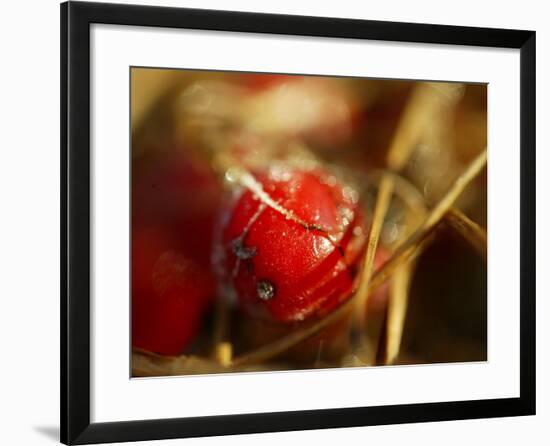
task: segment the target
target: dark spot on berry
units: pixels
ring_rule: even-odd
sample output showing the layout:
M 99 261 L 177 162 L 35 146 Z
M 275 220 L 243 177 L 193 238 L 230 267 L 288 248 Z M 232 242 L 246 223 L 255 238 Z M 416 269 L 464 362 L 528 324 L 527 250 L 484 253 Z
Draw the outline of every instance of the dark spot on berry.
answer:
M 274 285 L 270 283 L 271 282 L 264 280 L 262 280 L 257 282 L 257 294 L 259 298 L 265 301 L 271 300 L 275 295 L 275 289 Z

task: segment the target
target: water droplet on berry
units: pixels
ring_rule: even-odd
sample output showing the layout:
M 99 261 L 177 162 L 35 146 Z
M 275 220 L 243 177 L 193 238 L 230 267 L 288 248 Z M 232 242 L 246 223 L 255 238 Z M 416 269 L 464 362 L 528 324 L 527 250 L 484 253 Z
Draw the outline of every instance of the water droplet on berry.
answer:
M 343 188 L 342 192 L 345 199 L 350 201 L 354 204 L 356 204 L 357 203 L 359 198 L 358 193 L 355 189 L 349 186 L 347 186 Z
M 354 214 L 353 210 L 348 207 L 344 207 L 342 206 L 338 208 L 338 209 L 342 222 L 341 222 L 343 226 L 347 227 L 353 219 L 354 218 Z

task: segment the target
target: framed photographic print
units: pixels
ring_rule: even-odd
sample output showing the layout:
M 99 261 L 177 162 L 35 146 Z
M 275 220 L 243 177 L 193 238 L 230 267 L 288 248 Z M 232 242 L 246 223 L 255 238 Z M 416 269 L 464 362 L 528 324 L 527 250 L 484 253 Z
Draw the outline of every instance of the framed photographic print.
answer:
M 535 414 L 535 32 L 525 31 L 79 2 L 61 4 L 61 260 L 61 441 L 67 444 L 97 443 Z

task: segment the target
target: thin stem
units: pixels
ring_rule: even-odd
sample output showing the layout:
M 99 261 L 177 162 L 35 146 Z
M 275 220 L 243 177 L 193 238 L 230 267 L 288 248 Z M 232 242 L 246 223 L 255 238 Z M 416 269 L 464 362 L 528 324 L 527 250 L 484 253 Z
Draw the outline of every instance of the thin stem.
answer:
M 487 160 L 487 149 L 485 148 L 471 163 L 463 173 L 456 179 L 454 183 L 437 205 L 433 209 L 430 213 L 423 226 L 424 227 L 432 226 L 443 217 L 446 212 L 451 208 L 453 204 L 466 187 L 481 171 L 486 166 Z
M 454 229 L 485 259 L 487 258 L 487 235 L 485 230 L 479 225 L 473 221 L 457 208 L 453 208 L 449 210 L 445 216 L 445 221 Z
M 380 235 L 386 214 L 391 201 L 394 187 L 393 177 L 389 175 L 384 175 L 380 184 L 370 232 L 367 245 L 365 257 L 360 275 L 361 279 L 359 285 L 355 298 L 356 302 L 354 315 L 352 323 L 352 332 L 353 336 L 357 341 L 355 347 L 356 349 L 365 344 L 365 339 L 366 311 L 366 306 L 368 298 L 372 272 L 374 268 L 374 262 Z M 368 362 L 372 361 L 373 357 L 366 361 Z
M 412 261 L 397 268 L 390 284 L 390 293 L 386 327 L 385 364 L 392 364 L 398 356 L 400 348 L 404 326 L 408 303 L 409 287 L 413 268 Z

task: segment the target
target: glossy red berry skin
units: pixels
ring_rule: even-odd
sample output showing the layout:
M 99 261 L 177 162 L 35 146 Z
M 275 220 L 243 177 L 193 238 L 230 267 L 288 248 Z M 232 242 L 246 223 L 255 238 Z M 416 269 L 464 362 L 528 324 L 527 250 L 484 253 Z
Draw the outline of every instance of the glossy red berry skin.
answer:
M 314 171 L 275 168 L 270 171 L 254 175 L 256 185 L 260 187 L 263 197 L 246 187 L 239 193 L 224 217 L 218 251 L 214 258 L 226 285 L 233 290 L 243 308 L 252 316 L 285 323 L 300 321 L 327 313 L 350 296 L 354 285 L 356 273 L 365 244 L 365 232 L 355 190 L 342 185 L 335 177 L 319 169 Z
M 132 346 L 163 355 L 177 355 L 182 353 L 198 333 L 205 313 L 215 293 L 215 279 L 211 270 L 210 255 L 212 247 L 212 236 L 220 195 L 220 188 L 215 177 L 204 165 L 192 160 L 183 153 L 173 153 L 133 162 L 132 204 Z

